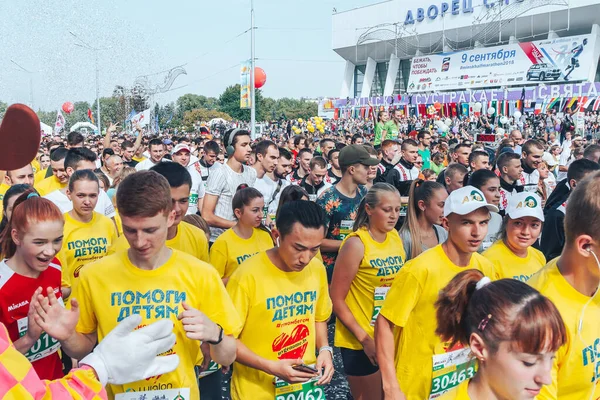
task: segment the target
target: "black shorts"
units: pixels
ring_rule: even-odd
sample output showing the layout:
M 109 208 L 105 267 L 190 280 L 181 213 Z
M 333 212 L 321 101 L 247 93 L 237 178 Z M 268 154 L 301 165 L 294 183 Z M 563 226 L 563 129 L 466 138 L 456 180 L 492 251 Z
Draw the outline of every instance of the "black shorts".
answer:
M 223 374 L 220 368 L 215 372 L 202 378 L 198 379 L 198 384 L 200 393 L 203 400 L 221 400 L 222 396 L 222 380 Z
M 344 348 L 340 348 L 343 364 L 345 374 L 349 376 L 367 376 L 375 373 L 379 371 L 378 367 L 373 365 L 363 350 L 355 350 Z

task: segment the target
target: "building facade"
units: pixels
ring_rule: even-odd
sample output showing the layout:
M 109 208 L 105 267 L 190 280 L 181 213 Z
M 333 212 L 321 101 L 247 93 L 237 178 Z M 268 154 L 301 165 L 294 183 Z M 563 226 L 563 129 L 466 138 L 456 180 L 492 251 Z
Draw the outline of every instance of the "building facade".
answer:
M 332 48 L 346 61 L 339 98 L 359 98 L 425 92 L 485 88 L 497 89 L 515 85 L 528 86 L 547 82 L 583 82 L 598 81 L 598 55 L 600 51 L 600 0 L 430 0 L 415 2 L 404 0 L 389 0 L 384 2 L 333 14 Z M 512 77 L 506 71 L 516 70 L 521 67 L 521 72 Z M 485 75 L 481 72 L 495 69 L 502 72 Z

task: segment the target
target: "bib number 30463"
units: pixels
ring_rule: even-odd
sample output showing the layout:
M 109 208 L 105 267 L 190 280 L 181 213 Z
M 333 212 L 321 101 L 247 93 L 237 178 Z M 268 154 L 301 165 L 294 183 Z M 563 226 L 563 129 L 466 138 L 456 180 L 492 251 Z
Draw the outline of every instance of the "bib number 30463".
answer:
M 466 380 L 474 377 L 476 370 L 476 361 L 470 357 L 470 348 L 464 348 L 443 354 L 433 355 L 433 371 L 431 391 L 429 399 L 434 399 L 449 391 L 454 389 Z
M 287 382 L 277 379 L 275 383 L 275 400 L 324 400 L 326 399 L 324 391 L 322 387 L 317 385 L 318 378 L 315 378 L 307 382 L 295 384 L 288 384 Z

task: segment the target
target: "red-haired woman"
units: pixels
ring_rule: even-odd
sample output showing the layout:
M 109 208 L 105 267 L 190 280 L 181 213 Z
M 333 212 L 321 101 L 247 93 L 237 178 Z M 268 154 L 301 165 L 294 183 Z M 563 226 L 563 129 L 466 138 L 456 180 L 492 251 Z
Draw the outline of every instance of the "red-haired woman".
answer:
M 444 354 L 440 355 L 438 362 L 434 361 L 435 368 L 433 386 L 439 386 L 440 400 L 493 400 L 504 399 L 519 400 L 534 399 L 544 386 L 552 383 L 552 367 L 556 352 L 567 340 L 566 327 L 556 306 L 547 298 L 523 282 L 512 279 L 503 279 L 492 282 L 477 270 L 466 270 L 455 276 L 441 292 L 436 304 L 438 325 L 436 332 L 443 340 L 450 342 L 449 346 L 460 344 L 466 348 L 461 360 L 451 372 L 444 369 Z M 451 382 L 460 382 L 459 387 L 444 394 L 444 386 Z M 478 360 L 478 369 L 475 374 L 475 362 L 472 356 Z
M 10 221 L 1 239 L 4 258 L 0 263 L 0 321 L 6 325 L 10 338 L 14 343 L 15 347 L 31 361 L 39 377 L 43 379 L 56 379 L 63 376 L 61 360 L 57 352 L 60 346 L 58 342 L 46 334 L 34 321 L 29 305 L 31 298 L 41 293 L 41 287 L 46 288 L 51 287 L 59 299 L 61 295 L 61 265 L 55 257 L 61 248 L 62 242 L 64 221 L 62 213 L 52 202 L 37 195 L 32 188 L 24 192 L 15 202 Z

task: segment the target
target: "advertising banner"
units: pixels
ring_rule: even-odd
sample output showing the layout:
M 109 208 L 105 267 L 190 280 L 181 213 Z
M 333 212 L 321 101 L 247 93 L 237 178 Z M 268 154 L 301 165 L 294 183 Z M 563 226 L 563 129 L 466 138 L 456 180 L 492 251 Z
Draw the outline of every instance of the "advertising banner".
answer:
M 351 98 L 322 101 L 323 106 L 330 101 L 334 108 L 341 109 L 366 107 L 370 105 L 376 107 L 392 107 L 396 108 L 401 106 L 440 103 L 444 104 L 451 103 L 461 104 L 466 103 L 502 101 L 516 101 L 521 100 L 530 102 L 547 103 L 561 99 L 585 98 L 594 100 L 600 96 L 600 82 L 582 82 L 554 85 L 540 85 L 523 88 L 489 89 L 469 89 L 461 91 L 426 93 L 415 93 L 408 95 L 383 96 L 364 98 Z
M 596 35 L 580 35 L 575 36 L 475 49 L 457 52 L 417 57 L 412 59 L 411 68 L 407 89 L 408 93 L 522 85 L 536 83 L 546 83 L 576 81 L 594 81 L 600 51 Z
M 251 66 L 251 60 L 246 60 L 241 63 L 240 78 L 240 108 L 245 109 L 251 109 L 251 95 L 250 84 L 251 76 L 250 78 Z

